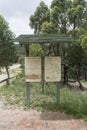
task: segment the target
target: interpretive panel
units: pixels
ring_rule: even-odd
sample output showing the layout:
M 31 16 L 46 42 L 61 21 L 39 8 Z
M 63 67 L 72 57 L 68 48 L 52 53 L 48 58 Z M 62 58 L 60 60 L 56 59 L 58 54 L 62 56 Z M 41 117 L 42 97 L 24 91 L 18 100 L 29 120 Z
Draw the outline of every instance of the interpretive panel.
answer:
M 61 80 L 61 58 L 59 57 L 45 57 L 45 81 L 50 82 L 56 82 Z
M 41 80 L 41 58 L 39 57 L 25 57 L 25 78 L 26 82 L 40 82 Z

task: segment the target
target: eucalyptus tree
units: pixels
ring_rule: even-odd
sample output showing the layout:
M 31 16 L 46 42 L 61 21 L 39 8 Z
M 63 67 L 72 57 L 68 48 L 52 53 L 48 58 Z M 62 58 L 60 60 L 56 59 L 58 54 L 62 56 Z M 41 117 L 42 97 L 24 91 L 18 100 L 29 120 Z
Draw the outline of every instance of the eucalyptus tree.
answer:
M 30 24 L 31 28 L 35 29 L 34 30 L 34 33 L 41 33 L 45 34 L 49 33 L 56 34 L 61 33 L 59 34 L 63 33 L 61 34 L 67 34 L 69 26 L 68 27 L 69 23 L 68 22 L 67 11 L 70 6 L 70 0 L 53 0 L 51 4 L 51 6 L 50 11 L 47 6 L 42 2 L 40 4 L 36 9 L 33 15 L 31 15 L 30 20 Z M 54 43 L 50 45 L 49 46 L 48 48 L 49 52 L 46 54 L 50 54 L 50 48 L 54 48 L 51 50 L 55 50 L 56 51 L 52 53 L 56 54 L 57 48 L 55 44 L 54 46 Z M 46 51 L 46 47 L 44 45 L 43 49 Z M 43 8 L 45 8 L 45 12 L 44 10 Z M 45 20 L 44 18 L 45 15 Z
M 49 10 L 47 6 L 46 6 L 44 2 L 41 2 L 39 6 L 36 9 L 36 10 L 32 16 L 31 14 L 30 21 L 30 27 L 34 29 L 34 33 L 41 33 L 45 34 L 49 33 L 56 34 L 63 34 L 67 35 L 67 34 L 75 39 L 76 42 L 86 48 L 87 34 L 87 26 L 86 28 L 87 22 L 87 4 L 86 0 L 52 0 L 51 6 Z M 65 61 L 65 55 L 67 54 L 65 45 L 64 44 L 61 48 L 63 57 Z M 66 66 L 64 63 L 64 82 L 66 82 Z M 78 50 L 76 49 L 75 50 L 77 54 L 78 52 Z M 55 47 L 53 44 L 53 48 L 55 48 L 56 48 L 56 44 Z M 79 51 L 80 51 L 80 47 L 78 47 Z M 43 11 L 44 9 L 45 7 L 45 11 Z M 73 60 L 72 58 L 69 60 Z M 72 50 L 73 52 L 74 50 L 74 49 Z
M 43 23 L 41 27 L 41 32 L 39 33 L 46 34 L 56 34 L 57 33 L 57 29 L 55 23 L 51 22 L 47 22 L 47 21 Z
M 82 38 L 81 46 L 82 44 L 82 46 L 86 51 L 87 53 L 87 31 Z
M 40 32 L 42 24 L 43 24 L 43 22 L 51 20 L 50 19 L 50 10 L 49 10 L 47 5 L 42 1 L 41 1 L 39 5 L 36 9 L 33 15 L 31 15 L 30 20 L 30 25 L 33 30 L 34 28 L 34 32 L 35 34 Z
M 73 33 L 71 33 L 74 39 L 77 39 L 76 35 L 79 27 L 84 27 L 84 25 L 87 21 L 87 15 L 86 17 L 87 13 L 87 2 L 84 0 L 73 0 L 72 3 L 72 4 L 71 8 L 68 9 L 68 13 L 69 21 L 71 25 L 71 29 L 72 27 L 71 32 Z
M 66 60 L 69 67 L 73 68 L 74 73 L 77 81 L 78 81 L 80 89 L 83 90 L 84 90 L 82 85 L 80 81 L 80 73 L 81 71 L 80 70 L 85 68 L 87 71 L 87 59 L 86 61 L 87 57 L 87 53 L 85 53 L 85 52 L 81 45 L 79 44 L 75 44 L 71 46 L 67 49 Z
M 71 6 L 71 1 L 69 0 L 53 0 L 51 4 L 51 20 L 55 23 L 58 30 L 58 33 L 67 34 L 69 27 L 68 18 L 67 11 Z
M 9 85 L 9 77 L 10 79 L 9 74 L 9 70 L 8 72 L 9 67 L 14 61 L 16 54 L 16 52 L 15 47 L 13 43 L 14 35 L 9 29 L 8 23 L 7 22 L 4 18 L 4 17 L 0 15 L 0 65 L 1 67 L 5 67 L 6 69 L 7 74 L 8 78 L 7 82 Z

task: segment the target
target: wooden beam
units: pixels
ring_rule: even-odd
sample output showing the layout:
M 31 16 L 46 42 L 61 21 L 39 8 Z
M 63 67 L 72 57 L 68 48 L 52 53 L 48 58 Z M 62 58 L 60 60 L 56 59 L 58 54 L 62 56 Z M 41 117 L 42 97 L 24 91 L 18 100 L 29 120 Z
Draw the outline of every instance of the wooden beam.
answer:
M 28 44 L 24 44 L 25 50 L 25 54 L 27 58 L 29 55 L 29 45 Z

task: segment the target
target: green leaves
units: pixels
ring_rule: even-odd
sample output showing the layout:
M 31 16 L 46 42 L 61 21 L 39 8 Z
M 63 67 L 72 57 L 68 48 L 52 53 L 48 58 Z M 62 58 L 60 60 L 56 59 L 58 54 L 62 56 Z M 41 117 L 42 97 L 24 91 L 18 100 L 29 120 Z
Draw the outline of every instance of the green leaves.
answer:
M 81 44 L 83 48 L 87 51 L 87 32 L 82 39 L 82 43 Z
M 32 44 L 30 47 L 30 56 L 39 56 L 43 55 L 43 51 L 39 44 Z
M 81 68 L 81 67 L 83 64 L 83 60 L 85 55 L 84 51 L 80 45 L 76 44 L 71 46 L 67 49 L 66 59 L 68 63 L 68 65 L 69 65 L 76 69 L 77 67 L 80 68 Z
M 30 24 L 31 28 L 35 29 L 34 30 L 34 33 L 39 33 L 41 29 L 41 27 L 44 21 L 49 21 L 50 19 L 50 12 L 47 6 L 48 5 L 44 5 L 46 4 L 42 1 L 38 7 L 37 6 L 36 10 L 32 16 L 31 14 L 30 20 Z
M 5 20 L 3 16 L 0 15 L 0 42 L 2 39 L 3 41 L 5 36 L 7 29 L 8 31 L 8 24 Z
M 74 39 L 77 39 L 77 34 L 78 28 L 82 27 L 86 28 L 87 31 L 86 23 L 87 19 L 86 15 L 87 17 L 87 2 L 84 0 L 72 0 L 74 1 L 70 0 L 52 0 L 51 6 L 49 10 L 46 4 L 42 1 L 38 7 L 37 6 L 36 10 L 32 16 L 31 14 L 30 21 L 30 25 L 33 30 L 34 28 L 34 33 L 46 33 L 44 32 L 49 33 L 56 33 L 54 34 L 58 33 L 67 34 L 71 35 Z M 53 30 L 52 32 L 52 28 L 54 28 Z M 50 28 L 51 26 L 51 30 Z M 46 32 L 45 30 L 46 28 Z
M 65 47 L 63 44 L 64 51 L 64 55 L 68 54 L 66 55 L 69 57 L 67 62 L 72 65 L 80 64 L 81 65 L 84 58 L 83 54 L 83 50 L 85 52 L 83 49 L 83 48 L 87 50 L 87 15 L 87 4 L 86 0 L 52 0 L 51 6 L 49 10 L 47 6 L 46 6 L 44 2 L 41 2 L 39 6 L 37 7 L 35 12 L 34 13 L 30 18 L 30 24 L 33 29 L 34 29 L 35 33 L 44 34 L 64 34 L 68 35 L 74 39 L 77 44 L 77 45 L 73 45 L 71 48 L 69 48 L 69 52 L 65 51 Z M 79 61 L 82 60 L 81 62 Z
M 57 33 L 60 33 L 67 34 L 68 26 L 68 22 L 67 11 L 69 7 L 70 9 L 70 2 L 66 0 L 53 0 L 51 6 L 51 19 L 54 24 L 55 22 L 55 24 L 57 28 Z
M 13 43 L 14 35 L 9 29 L 9 28 L 8 24 L 4 18 L 0 15 L 0 66 L 3 67 L 8 68 L 8 66 L 10 66 L 13 62 L 14 64 L 14 60 L 16 56 L 16 52 L 15 47 Z
M 54 23 L 52 22 L 47 22 L 47 21 L 42 24 L 41 32 L 44 34 L 55 34 L 57 31 L 57 29 Z

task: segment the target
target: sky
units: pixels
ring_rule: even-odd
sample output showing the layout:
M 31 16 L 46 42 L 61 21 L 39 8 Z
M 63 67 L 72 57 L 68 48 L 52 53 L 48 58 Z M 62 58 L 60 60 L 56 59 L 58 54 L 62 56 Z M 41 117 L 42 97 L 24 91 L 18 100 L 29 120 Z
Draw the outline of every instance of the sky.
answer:
M 21 34 L 33 34 L 33 30 L 29 27 L 29 18 L 34 12 L 41 1 L 41 0 L 0 0 L 0 15 L 2 15 L 9 24 L 10 30 L 15 33 L 16 36 L 19 36 Z M 46 5 L 50 6 L 51 0 L 43 0 L 44 1 Z

